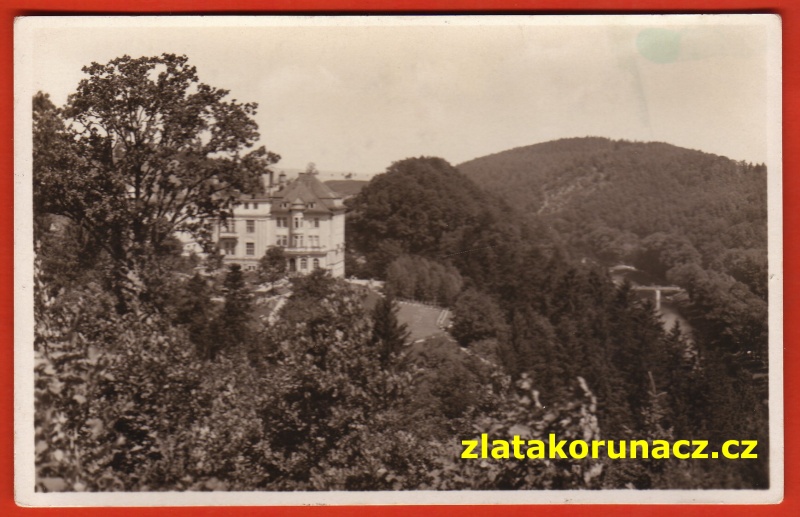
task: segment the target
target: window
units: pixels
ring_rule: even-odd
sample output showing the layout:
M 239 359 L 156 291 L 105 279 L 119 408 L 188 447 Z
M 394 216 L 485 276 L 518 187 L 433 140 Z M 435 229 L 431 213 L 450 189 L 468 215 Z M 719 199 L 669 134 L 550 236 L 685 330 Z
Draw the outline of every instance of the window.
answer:
M 254 256 L 255 254 L 255 244 L 251 242 L 247 242 L 249 243 L 246 243 L 246 254 L 249 256 Z
M 247 220 L 246 223 L 246 228 L 248 233 L 254 233 L 255 231 L 255 221 L 253 220 Z
M 236 245 L 235 241 L 231 240 L 221 240 L 222 251 L 224 255 L 235 255 L 236 249 Z
M 244 203 L 244 209 L 249 209 L 249 203 Z
M 220 222 L 220 231 L 227 233 L 231 233 L 235 232 L 235 220 L 231 219 L 228 220 Z
M 298 217 L 295 217 L 294 222 L 294 228 L 302 228 L 302 218 Z
M 309 237 L 309 245 L 312 247 L 319 247 L 319 236 L 313 235 Z
M 301 258 L 300 263 L 300 269 L 302 270 L 306 270 L 307 268 L 307 259 L 305 258 Z
M 314 218 L 314 226 L 315 228 L 319 228 L 320 224 L 320 222 L 319 218 Z
M 319 269 L 320 265 L 319 263 L 319 259 L 315 258 L 313 260 L 313 268 L 315 269 Z
M 288 238 L 286 235 L 282 235 L 277 237 L 277 245 L 285 247 L 288 246 Z
M 287 220 L 287 218 L 285 217 L 278 217 L 277 220 L 277 227 L 288 227 Z
M 303 236 L 301 235 L 295 235 L 294 234 L 292 243 L 293 247 L 303 247 Z
M 253 209 L 258 209 L 259 205 L 258 203 L 253 203 Z

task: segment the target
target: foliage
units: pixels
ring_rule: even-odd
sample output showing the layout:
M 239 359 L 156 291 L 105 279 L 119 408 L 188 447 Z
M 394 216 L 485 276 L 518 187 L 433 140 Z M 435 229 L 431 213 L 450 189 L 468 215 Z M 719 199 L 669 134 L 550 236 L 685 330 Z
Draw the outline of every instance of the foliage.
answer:
M 38 211 L 65 215 L 79 225 L 121 266 L 131 266 L 140 257 L 148 255 L 176 232 L 186 232 L 201 240 L 210 238 L 210 221 L 226 213 L 240 191 L 253 190 L 266 166 L 277 161 L 278 156 L 261 148 L 245 153 L 258 138 L 257 127 L 252 118 L 256 104 L 224 100 L 228 92 L 199 82 L 195 69 L 185 56 L 164 54 L 157 57 L 134 58 L 123 56 L 103 65 L 95 63 L 82 69 L 89 76 L 82 80 L 63 110 L 56 110 L 41 94 L 34 99 L 34 198 Z
M 231 264 L 223 282 L 224 304 L 219 319 L 218 327 L 221 339 L 217 346 L 237 347 L 246 343 L 251 339 L 250 325 L 251 327 L 252 294 L 245 282 L 241 266 L 237 264 Z M 216 350 L 212 349 L 211 358 L 215 356 Z
M 175 310 L 175 323 L 182 325 L 186 325 L 189 339 L 196 347 L 198 356 L 209 359 L 213 358 L 219 342 L 218 311 L 211 300 L 213 292 L 208 280 L 197 272 L 186 283 L 180 294 Z
M 312 318 L 303 322 L 283 319 L 270 329 L 268 336 L 278 344 L 277 350 L 268 357 L 270 403 L 264 406 L 261 416 L 264 428 L 268 430 L 271 450 L 280 457 L 274 488 L 283 489 L 364 489 L 354 477 L 363 478 L 364 474 L 354 472 L 374 462 L 369 455 L 374 448 L 363 441 L 369 436 L 393 431 L 386 427 L 392 420 L 391 407 L 401 401 L 410 381 L 409 374 L 389 371 L 382 367 L 379 351 L 373 344 L 370 321 L 364 313 L 359 300 L 346 285 L 334 283 L 326 295 L 316 300 L 317 309 Z M 346 476 L 326 476 L 327 472 L 352 472 Z M 379 478 L 366 479 L 383 486 Z
M 263 257 L 259 260 L 258 269 L 258 274 L 260 282 L 268 282 L 271 284 L 279 280 L 285 276 L 288 268 L 285 252 L 281 246 L 269 246 Z
M 706 429 L 734 429 L 728 414 L 746 415 L 739 424 L 766 439 L 767 361 L 767 240 L 766 167 L 660 143 L 641 143 L 592 138 L 562 140 L 524 147 L 473 160 L 458 167 L 465 175 L 529 214 L 527 218 L 551 225 L 564 237 L 562 241 L 572 255 L 605 264 L 634 263 L 659 281 L 685 287 L 690 299 L 680 301 L 680 309 L 693 328 L 690 353 L 696 360 L 689 372 L 652 346 L 666 338 L 657 335 L 626 301 L 596 298 L 595 307 L 619 311 L 613 324 L 619 343 L 598 345 L 607 339 L 610 321 L 599 318 L 587 328 L 581 324 L 583 311 L 596 311 L 565 291 L 534 302 L 533 309 L 548 320 L 556 331 L 555 350 L 562 349 L 573 363 L 593 362 L 598 378 L 579 368 L 604 402 L 626 400 L 628 411 L 599 411 L 605 429 L 620 433 L 626 425 L 643 426 L 641 414 L 647 405 L 646 373 L 651 369 L 658 385 L 662 379 L 680 377 L 680 383 L 661 386 L 668 395 L 670 419 L 685 433 L 704 433 Z M 694 465 L 690 474 L 703 479 L 702 486 L 766 486 L 766 458 L 744 466 L 711 462 Z M 684 475 L 689 471 L 667 469 L 659 479 L 643 476 L 632 484 L 664 483 L 689 487 Z M 601 358 L 589 361 L 584 350 L 593 341 L 612 362 L 603 366 Z M 619 368 L 622 373 L 618 383 L 602 379 Z M 561 299 L 571 304 L 561 317 L 553 306 L 564 305 Z M 541 339 L 548 349 L 553 342 L 546 332 Z M 548 366 L 533 365 L 536 370 L 552 371 L 552 360 Z M 632 332 L 638 319 L 642 332 Z
M 505 393 L 509 380 L 498 365 L 475 353 L 470 352 L 444 337 L 430 339 L 410 346 L 403 358 L 404 362 L 418 368 L 406 413 L 412 416 L 416 428 L 420 433 L 444 440 L 451 436 L 471 432 L 471 416 L 496 409 L 499 397 Z
M 377 302 L 372 312 L 372 343 L 377 348 L 380 361 L 384 368 L 388 367 L 393 359 L 399 355 L 409 336 L 406 323 L 400 324 L 397 317 L 398 308 L 393 298 L 388 294 Z
M 453 313 L 452 335 L 463 347 L 471 343 L 492 338 L 504 338 L 507 330 L 504 316 L 500 308 L 490 297 L 475 290 L 469 289 L 462 293 L 455 305 Z
M 498 198 L 481 191 L 478 186 L 441 158 L 421 157 L 406 159 L 393 163 L 384 174 L 378 175 L 348 203 L 350 208 L 346 221 L 349 252 L 366 262 L 359 273 L 382 279 L 386 278 L 391 264 L 403 255 L 420 257 L 444 267 L 444 274 L 457 283 L 449 266 L 454 266 L 464 281 L 469 280 L 479 287 L 493 283 L 500 283 L 511 268 L 516 267 L 518 258 L 532 247 L 549 247 L 552 243 L 546 229 L 525 223 Z M 393 273 L 401 285 L 409 282 L 409 274 L 400 272 L 409 261 L 419 262 L 419 258 L 401 259 Z
M 568 206 L 572 191 L 547 189 L 547 208 L 534 220 L 491 196 L 440 158 L 416 158 L 395 163 L 350 201 L 348 252 L 367 272 L 386 276 L 390 293 L 368 315 L 354 289 L 323 270 L 292 278 L 292 293 L 272 322 L 260 321 L 251 311 L 252 297 L 239 266 L 231 267 L 217 288 L 212 276 L 189 275 L 172 237 L 148 244 L 150 266 L 132 276 L 128 311 L 114 311 L 118 296 L 107 280 L 116 260 L 110 251 L 87 257 L 92 240 L 85 225 L 37 212 L 35 417 L 37 485 L 39 490 L 329 490 L 763 487 L 769 483 L 766 455 L 755 462 L 624 462 L 601 460 L 461 460 L 461 441 L 486 433 L 493 438 L 549 439 L 658 439 L 672 436 L 753 437 L 767 445 L 767 415 L 763 389 L 752 376 L 766 356 L 766 307 L 758 286 L 762 264 L 755 247 L 730 248 L 708 263 L 708 250 L 687 234 L 670 227 L 642 233 L 625 226 L 572 226 Z M 691 340 L 677 327 L 666 333 L 651 304 L 641 302 L 627 283 L 615 287 L 602 265 L 571 260 L 565 249 L 579 254 L 584 242 L 601 243 L 604 257 L 637 259 L 688 289 L 687 315 L 698 324 Z M 452 336 L 407 345 L 390 294 L 413 292 L 415 297 L 455 301 Z M 58 141 L 62 130 L 56 110 L 40 97 L 40 137 Z M 593 183 L 580 168 L 570 171 L 580 193 L 600 191 L 608 177 L 600 173 Z M 70 157 L 68 137 L 62 154 L 37 158 L 44 179 Z M 133 157 L 111 148 L 112 163 L 132 163 Z M 146 61 L 135 66 L 124 59 L 116 65 L 129 70 L 147 70 Z M 564 239 L 546 227 L 561 224 Z
M 472 489 L 483 490 L 565 489 L 602 488 L 603 460 L 545 459 L 535 461 L 511 459 L 477 459 L 465 460 L 457 457 L 464 448 L 453 445 L 450 455 L 442 455 L 437 461 L 439 467 L 431 472 L 431 488 L 450 490 Z M 584 380 L 578 377 L 573 396 L 553 406 L 545 408 L 538 404 L 538 394 L 529 378 L 523 376 L 515 384 L 509 395 L 503 399 L 498 409 L 494 413 L 476 419 L 473 429 L 475 439 L 485 432 L 491 438 L 510 439 L 514 434 L 525 440 L 541 440 L 547 442 L 552 434 L 560 440 L 586 440 L 601 439 L 600 428 L 595 414 L 597 401 Z
M 39 306 L 43 309 L 37 316 L 35 385 L 36 389 L 36 435 L 38 488 L 50 489 L 58 486 L 70 490 L 123 490 L 155 488 L 162 486 L 164 473 L 158 466 L 163 459 L 167 426 L 182 426 L 177 416 L 190 414 L 203 402 L 185 397 L 200 381 L 199 362 L 192 368 L 191 349 L 183 346 L 179 334 L 145 314 L 132 311 L 120 317 L 112 310 L 113 300 L 99 288 L 90 286 L 68 296 L 51 297 L 40 290 Z
M 445 265 L 416 256 L 402 255 L 389 264 L 387 275 L 387 288 L 397 296 L 403 298 L 428 302 L 444 306 L 451 306 L 460 292 L 463 282 L 461 276 L 453 266 Z

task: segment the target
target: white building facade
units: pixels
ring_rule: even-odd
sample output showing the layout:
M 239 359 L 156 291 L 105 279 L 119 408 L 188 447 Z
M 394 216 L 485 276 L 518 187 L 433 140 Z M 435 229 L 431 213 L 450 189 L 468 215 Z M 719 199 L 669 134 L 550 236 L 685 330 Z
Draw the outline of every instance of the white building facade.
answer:
M 233 209 L 233 217 L 219 223 L 215 230 L 215 239 L 227 263 L 238 263 L 246 270 L 254 270 L 270 246 L 281 246 L 286 254 L 290 273 L 307 273 L 319 268 L 327 270 L 335 277 L 344 277 L 345 220 L 345 209 L 342 197 L 319 180 L 314 172 L 300 173 L 295 180 L 286 184 L 283 173 L 278 184 L 273 187 L 271 177 L 265 195 L 242 199 Z

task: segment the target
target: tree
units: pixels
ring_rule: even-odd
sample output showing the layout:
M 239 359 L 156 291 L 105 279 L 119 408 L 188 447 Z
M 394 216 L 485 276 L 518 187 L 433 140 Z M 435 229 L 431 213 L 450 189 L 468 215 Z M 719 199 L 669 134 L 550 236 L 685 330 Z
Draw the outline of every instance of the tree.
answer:
M 392 357 L 399 353 L 404 345 L 410 334 L 405 323 L 400 324 L 397 317 L 398 307 L 391 296 L 387 295 L 378 301 L 373 310 L 372 317 L 373 326 L 372 333 L 372 342 L 378 347 L 380 360 L 383 367 L 386 368 L 391 361 Z
M 459 273 L 454 267 L 413 255 L 401 255 L 389 265 L 386 277 L 387 288 L 394 294 L 403 298 L 420 300 L 448 306 L 452 305 L 461 289 L 463 282 Z
M 108 252 L 120 268 L 133 268 L 155 248 L 177 232 L 185 232 L 201 242 L 210 241 L 212 220 L 225 216 L 240 192 L 257 190 L 260 174 L 280 158 L 263 147 L 247 152 L 259 137 L 254 119 L 257 104 L 223 100 L 229 92 L 199 82 L 195 67 L 190 65 L 186 56 L 163 54 L 157 57 L 132 58 L 126 55 L 103 65 L 94 63 L 82 69 L 89 76 L 81 81 L 63 111 L 56 110 L 44 95 L 34 99 L 34 198 L 38 209 L 67 216 L 89 232 L 97 244 Z M 52 150 L 47 147 L 53 140 L 58 145 Z M 63 115 L 69 125 L 58 119 Z
M 231 264 L 223 282 L 223 286 L 225 294 L 225 300 L 218 327 L 222 341 L 231 348 L 245 343 L 249 335 L 249 327 L 251 318 L 252 296 L 244 280 L 244 275 L 239 264 Z M 213 351 L 210 355 L 212 359 L 217 351 Z
M 216 317 L 212 300 L 212 292 L 205 278 L 196 272 L 186 283 L 182 290 L 182 295 L 176 307 L 176 323 L 186 325 L 190 340 L 195 345 L 199 356 L 206 359 L 211 358 L 217 345 L 217 339 L 214 321 Z
M 258 277 L 261 282 L 268 282 L 272 284 L 276 281 L 285 276 L 287 269 L 287 265 L 286 256 L 283 248 L 278 246 L 270 246 L 259 262 L 258 271 Z
M 321 306 L 320 301 L 331 295 L 337 286 L 337 281 L 331 276 L 329 271 L 319 268 L 306 275 L 297 276 L 291 279 L 292 295 L 280 311 L 280 319 L 291 324 L 304 324 L 311 329 L 324 327 L 327 311 Z
M 33 167 L 35 231 L 34 236 L 38 243 L 43 230 L 49 229 L 50 221 L 45 221 L 49 206 L 61 199 L 57 190 L 57 185 L 50 184 L 53 178 L 57 178 L 61 171 L 76 169 L 78 159 L 72 138 L 63 120 L 61 110 L 57 109 L 46 93 L 38 92 L 33 98 L 32 106 L 33 116 L 33 144 L 32 163 Z
M 453 318 L 452 335 L 462 346 L 466 346 L 473 342 L 504 336 L 507 332 L 507 325 L 502 311 L 498 305 L 488 296 L 472 289 L 468 289 L 462 293 L 455 305 L 453 311 Z

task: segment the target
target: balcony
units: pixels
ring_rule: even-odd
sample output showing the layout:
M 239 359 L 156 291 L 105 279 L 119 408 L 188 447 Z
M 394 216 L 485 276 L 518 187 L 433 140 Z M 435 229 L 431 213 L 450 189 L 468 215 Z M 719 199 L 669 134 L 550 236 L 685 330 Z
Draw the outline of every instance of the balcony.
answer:
M 315 253 L 322 254 L 326 253 L 328 250 L 327 246 L 284 246 L 284 251 L 288 254 L 311 254 Z

